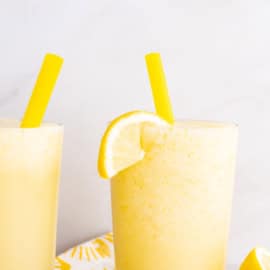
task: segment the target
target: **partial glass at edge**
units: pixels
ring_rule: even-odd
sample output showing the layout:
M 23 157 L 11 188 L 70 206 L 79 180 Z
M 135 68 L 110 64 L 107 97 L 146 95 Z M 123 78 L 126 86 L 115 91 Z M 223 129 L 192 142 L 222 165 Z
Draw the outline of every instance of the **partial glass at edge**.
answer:
M 63 127 L 55 124 L 46 124 L 39 128 L 22 129 L 18 128 L 20 122 L 13 120 L 0 120 L 0 220 L 0 252 L 1 256 L 0 263 L 0 269 L 17 270 L 52 270 L 54 265 L 55 253 L 56 231 L 57 215 L 58 193 L 62 150 L 63 132 Z

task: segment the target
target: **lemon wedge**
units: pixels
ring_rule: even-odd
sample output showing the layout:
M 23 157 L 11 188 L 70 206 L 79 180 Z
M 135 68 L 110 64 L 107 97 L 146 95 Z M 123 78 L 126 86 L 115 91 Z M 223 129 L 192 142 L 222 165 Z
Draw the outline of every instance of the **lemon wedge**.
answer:
M 270 270 L 270 252 L 263 248 L 254 248 L 248 255 L 240 267 L 240 270 Z
M 162 128 L 169 127 L 169 124 L 164 120 L 157 116 L 156 114 L 142 111 L 132 111 L 124 114 L 118 117 L 110 123 L 102 138 L 100 146 L 98 161 L 98 170 L 101 177 L 107 179 L 112 177 L 124 169 L 143 159 L 145 155 L 145 150 L 148 149 L 151 142 L 146 143 L 142 143 L 141 132 L 142 134 L 142 128 L 146 123 L 157 128 L 157 129 Z

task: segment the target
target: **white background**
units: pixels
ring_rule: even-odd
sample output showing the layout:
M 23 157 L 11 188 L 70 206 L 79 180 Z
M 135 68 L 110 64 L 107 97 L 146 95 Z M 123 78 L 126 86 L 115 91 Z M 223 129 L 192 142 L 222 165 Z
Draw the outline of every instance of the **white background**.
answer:
M 151 95 L 148 83 L 143 54 L 153 50 L 162 52 L 175 113 L 180 118 L 227 120 L 240 123 L 240 141 L 238 167 L 234 201 L 233 218 L 229 249 L 229 262 L 238 264 L 249 249 L 256 245 L 263 245 L 270 248 L 270 157 L 270 105 L 270 2 L 259 0 L 163 0 L 48 0 L 44 1 L 30 0 L 0 0 L 0 116 L 21 118 L 44 54 L 49 51 L 62 55 L 65 59 L 65 64 L 46 115 L 46 120 L 65 123 L 65 141 L 61 189 L 58 234 L 58 252 L 75 244 L 111 229 L 110 214 L 109 183 L 99 179 L 96 169 L 96 162 L 99 140 L 108 121 L 119 114 L 134 109 L 153 110 Z

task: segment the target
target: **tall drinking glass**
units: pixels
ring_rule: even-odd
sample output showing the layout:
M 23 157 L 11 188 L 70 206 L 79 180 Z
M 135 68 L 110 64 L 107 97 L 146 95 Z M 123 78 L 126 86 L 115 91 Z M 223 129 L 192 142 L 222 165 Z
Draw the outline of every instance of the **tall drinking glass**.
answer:
M 59 184 L 60 169 L 63 134 L 63 127 L 55 124 L 44 124 L 38 128 L 33 128 L 25 129 L 19 128 L 19 123 L 15 121 L 5 120 L 0 120 L 0 270 L 52 270 L 55 256 L 56 229 L 57 217 L 58 188 Z
M 232 124 L 197 121 L 183 121 L 177 123 L 168 131 L 164 133 L 156 132 L 156 141 L 147 152 L 143 160 L 128 168 L 111 179 L 112 207 L 116 262 L 116 270 L 181 270 L 223 270 L 225 266 L 226 249 L 229 227 L 234 174 L 237 139 L 237 127 Z M 155 137 L 152 130 L 146 127 L 142 135 L 142 140 L 148 140 Z

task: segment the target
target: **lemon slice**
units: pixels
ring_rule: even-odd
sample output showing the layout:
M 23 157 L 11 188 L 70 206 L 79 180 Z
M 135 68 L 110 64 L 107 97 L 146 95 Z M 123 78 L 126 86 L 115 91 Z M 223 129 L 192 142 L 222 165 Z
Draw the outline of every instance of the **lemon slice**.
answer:
M 240 270 L 270 270 L 270 252 L 263 248 L 255 248 L 250 252 L 242 264 L 240 268 Z
M 144 158 L 145 152 L 142 146 L 141 135 L 143 125 L 146 124 L 157 127 L 169 127 L 169 124 L 155 114 L 141 111 L 132 111 L 134 112 L 129 112 L 122 115 L 117 118 L 110 123 L 101 141 L 98 162 L 98 170 L 101 177 L 107 179 L 112 177 L 122 170 L 136 163 Z

